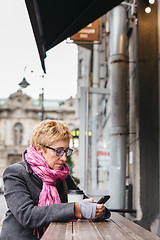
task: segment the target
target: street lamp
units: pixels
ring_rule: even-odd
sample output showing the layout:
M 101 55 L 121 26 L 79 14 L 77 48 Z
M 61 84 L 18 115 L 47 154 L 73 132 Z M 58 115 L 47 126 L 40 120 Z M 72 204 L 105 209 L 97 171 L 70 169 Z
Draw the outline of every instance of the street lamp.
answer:
M 22 81 L 18 84 L 23 88 L 25 88 L 30 85 L 27 81 L 25 77 L 23 77 Z M 27 66 L 25 66 L 24 69 L 24 74 L 26 72 Z M 31 70 L 31 72 L 32 72 L 32 71 Z
M 19 84 L 22 88 L 26 88 L 29 84 L 30 85 L 26 80 L 26 78 L 24 76 L 22 80 Z

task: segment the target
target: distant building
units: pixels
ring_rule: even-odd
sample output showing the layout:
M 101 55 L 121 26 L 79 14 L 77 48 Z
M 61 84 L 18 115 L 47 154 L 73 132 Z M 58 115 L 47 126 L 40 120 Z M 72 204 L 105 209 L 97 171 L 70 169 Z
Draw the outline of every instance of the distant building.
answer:
M 22 90 L 18 90 L 18 91 L 10 95 L 8 99 L 0 99 L 0 178 L 2 175 L 4 170 L 8 165 L 12 164 L 21 160 L 23 151 L 27 148 L 30 143 L 33 128 L 37 123 L 41 121 L 42 113 L 42 106 L 40 101 L 33 99 L 29 96 L 23 93 Z M 78 127 L 75 124 L 75 99 L 71 97 L 65 101 L 61 100 L 46 100 L 45 98 L 43 104 L 44 108 L 43 119 L 55 119 L 64 120 L 69 126 L 72 131 Z

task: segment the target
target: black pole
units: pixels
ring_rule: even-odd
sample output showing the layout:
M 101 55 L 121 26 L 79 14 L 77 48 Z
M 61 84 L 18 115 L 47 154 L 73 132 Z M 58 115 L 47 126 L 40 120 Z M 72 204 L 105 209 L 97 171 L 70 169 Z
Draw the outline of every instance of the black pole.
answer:
M 44 88 L 42 88 L 41 101 L 41 121 L 45 120 L 44 119 Z

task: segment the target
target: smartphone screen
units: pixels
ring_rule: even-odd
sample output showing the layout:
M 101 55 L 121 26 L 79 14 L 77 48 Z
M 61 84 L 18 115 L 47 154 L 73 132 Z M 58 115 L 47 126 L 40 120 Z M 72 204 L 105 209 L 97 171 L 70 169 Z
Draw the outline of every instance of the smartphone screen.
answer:
M 109 197 L 111 196 L 107 195 L 105 196 L 104 196 L 100 199 L 99 199 L 97 203 L 100 204 L 102 204 L 103 202 L 103 204 L 109 200 L 111 198 Z

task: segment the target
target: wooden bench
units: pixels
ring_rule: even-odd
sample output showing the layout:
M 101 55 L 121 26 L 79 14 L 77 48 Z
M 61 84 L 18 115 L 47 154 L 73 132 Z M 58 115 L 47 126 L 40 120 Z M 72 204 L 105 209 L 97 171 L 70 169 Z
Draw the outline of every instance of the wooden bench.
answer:
M 61 222 L 55 222 L 51 223 L 41 239 L 42 240 L 160 240 L 160 237 L 156 236 L 152 233 L 136 224 L 132 222 L 126 218 L 117 213 L 112 213 L 112 215 L 110 219 L 99 222 L 97 222 L 86 220 L 79 220 L 76 222 L 63 223 Z

